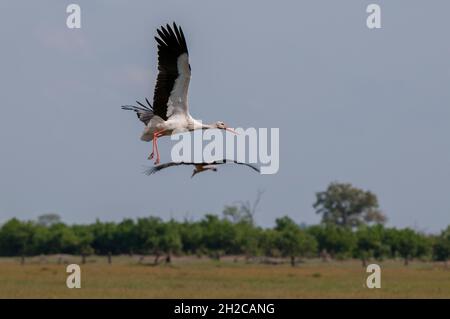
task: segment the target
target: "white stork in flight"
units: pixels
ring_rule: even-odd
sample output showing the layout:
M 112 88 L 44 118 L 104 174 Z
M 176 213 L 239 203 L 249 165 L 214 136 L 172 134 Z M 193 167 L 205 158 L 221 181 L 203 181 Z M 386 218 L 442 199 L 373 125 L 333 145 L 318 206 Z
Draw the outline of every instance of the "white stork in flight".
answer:
M 191 73 L 187 45 L 182 29 L 173 22 L 173 29 L 168 24 L 157 30 L 159 37 L 155 37 L 158 44 L 158 71 L 157 82 L 154 90 L 153 107 L 146 98 L 147 106 L 137 101 L 138 106 L 128 105 L 122 106 L 122 109 L 135 111 L 140 121 L 144 122 L 145 128 L 140 140 L 148 142 L 153 140 L 152 152 L 148 158 L 153 159 L 156 151 L 156 158 L 155 165 L 160 163 L 160 157 L 157 143 L 157 139 L 162 136 L 168 136 L 181 131 L 192 131 L 198 129 L 219 129 L 228 130 L 235 133 L 232 129 L 228 128 L 224 122 L 220 121 L 210 124 L 204 124 L 200 121 L 193 118 L 189 113 L 187 96 Z

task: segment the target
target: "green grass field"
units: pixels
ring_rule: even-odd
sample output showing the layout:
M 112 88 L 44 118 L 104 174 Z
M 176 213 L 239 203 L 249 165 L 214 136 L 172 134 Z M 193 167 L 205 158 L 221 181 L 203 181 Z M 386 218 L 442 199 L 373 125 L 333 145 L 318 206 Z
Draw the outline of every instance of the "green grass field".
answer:
M 369 289 L 365 287 L 367 274 L 359 261 L 334 261 L 325 263 L 317 260 L 308 260 L 293 268 L 288 263 L 276 265 L 246 263 L 242 257 L 235 262 L 233 257 L 215 261 L 205 258 L 198 259 L 193 257 L 174 258 L 171 265 L 151 266 L 152 258 L 146 258 L 142 264 L 137 263 L 138 257 L 113 257 L 113 264 L 109 265 L 105 257 L 90 257 L 85 265 L 81 265 L 81 289 L 67 289 L 66 284 L 67 275 L 65 263 L 80 263 L 80 258 L 75 256 L 64 256 L 60 265 L 55 257 L 43 259 L 38 257 L 27 259 L 25 265 L 20 265 L 19 258 L 0 258 L 0 298 L 450 298 L 450 269 L 446 269 L 443 264 L 419 262 L 413 262 L 406 268 L 401 261 L 386 261 L 379 263 L 382 269 L 382 289 Z

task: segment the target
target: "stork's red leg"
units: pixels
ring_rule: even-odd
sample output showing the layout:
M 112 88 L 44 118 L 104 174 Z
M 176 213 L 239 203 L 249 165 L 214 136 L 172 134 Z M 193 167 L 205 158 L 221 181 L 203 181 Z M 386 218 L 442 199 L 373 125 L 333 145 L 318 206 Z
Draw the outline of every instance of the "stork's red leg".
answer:
M 157 140 L 162 134 L 165 131 L 163 130 L 159 131 L 154 133 L 154 139 L 153 137 L 155 147 L 156 155 L 156 160 L 154 164 L 157 165 L 160 163 L 160 156 L 158 147 Z
M 155 138 L 153 138 L 152 141 L 152 151 L 148 158 L 149 160 L 153 159 L 155 150 Z
M 156 159 L 154 164 L 157 165 L 160 163 L 160 156 L 157 143 L 156 144 Z

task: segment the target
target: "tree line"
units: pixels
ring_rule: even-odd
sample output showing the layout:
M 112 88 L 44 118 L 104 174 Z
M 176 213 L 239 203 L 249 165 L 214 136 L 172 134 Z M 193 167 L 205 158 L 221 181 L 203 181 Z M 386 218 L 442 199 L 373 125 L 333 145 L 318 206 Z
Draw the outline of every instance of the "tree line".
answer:
M 280 257 L 288 258 L 294 267 L 298 259 L 315 257 L 340 259 L 359 258 L 364 265 L 370 259 L 402 258 L 405 264 L 416 258 L 427 260 L 447 261 L 450 256 L 450 226 L 438 235 L 428 235 L 408 228 L 400 229 L 383 226 L 386 218 L 378 208 L 378 202 L 374 194 L 355 188 L 349 184 L 331 183 L 327 190 L 316 194 L 317 200 L 314 206 L 318 214 L 322 214 L 322 222 L 318 225 L 307 226 L 298 224 L 288 217 L 277 218 L 273 228 L 265 228 L 257 226 L 254 221 L 254 216 L 261 192 L 253 205 L 247 202 L 225 207 L 221 216 L 208 214 L 198 221 L 187 220 L 181 221 L 171 220 L 165 221 L 157 217 L 126 219 L 118 223 L 97 221 L 91 224 L 79 225 L 68 225 L 60 221 L 59 216 L 50 214 L 41 216 L 35 221 L 23 221 L 13 218 L 3 224 L 0 228 L 0 256 L 21 256 L 23 261 L 26 256 L 58 254 L 77 254 L 85 257 L 92 254 L 103 255 L 135 254 L 155 256 L 155 265 L 164 257 L 165 262 L 170 262 L 172 255 L 205 255 L 218 259 L 226 255 L 244 255 L 248 261 L 255 258 Z

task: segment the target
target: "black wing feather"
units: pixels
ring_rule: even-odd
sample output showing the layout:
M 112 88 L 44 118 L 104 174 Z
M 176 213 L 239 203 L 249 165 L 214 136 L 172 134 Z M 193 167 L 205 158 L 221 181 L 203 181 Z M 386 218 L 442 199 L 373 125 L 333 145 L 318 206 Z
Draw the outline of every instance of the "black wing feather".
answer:
M 163 169 L 174 166 L 187 165 L 191 165 L 195 166 L 200 165 L 200 166 L 213 165 L 220 165 L 228 163 L 233 163 L 246 166 L 254 170 L 259 173 L 260 173 L 260 169 L 253 165 L 248 163 L 239 162 L 235 160 L 223 159 L 224 160 L 220 160 L 211 162 L 171 162 L 158 165 L 147 169 L 144 173 L 147 175 L 151 175 Z
M 187 165 L 193 165 L 193 163 L 179 162 L 170 162 L 168 163 L 160 164 L 156 166 L 151 167 L 145 170 L 144 173 L 147 175 L 151 175 L 156 173 L 163 169 L 174 166 Z
M 136 101 L 136 102 L 139 106 L 130 105 L 126 105 L 122 106 L 122 109 L 126 110 L 130 110 L 136 112 L 137 116 L 141 122 L 142 121 L 145 125 L 147 125 L 154 115 L 153 109 L 147 98 L 145 99 L 148 105 L 148 107 L 141 103 L 142 102 Z
M 167 120 L 167 106 L 168 100 L 176 80 L 179 75 L 177 64 L 178 58 L 181 55 L 188 52 L 186 41 L 182 29 L 174 23 L 173 26 L 173 30 L 168 24 L 166 27 L 162 26 L 156 31 L 159 37 L 155 37 L 158 44 L 158 67 L 159 73 L 158 75 L 154 93 L 153 106 L 153 113 L 165 120 Z
M 260 169 L 253 165 L 248 163 L 240 162 L 239 162 L 235 160 L 224 159 L 224 160 L 219 161 L 212 163 L 218 165 L 228 163 L 234 163 L 239 165 L 243 165 L 251 168 L 257 172 L 261 173 L 260 172 Z

